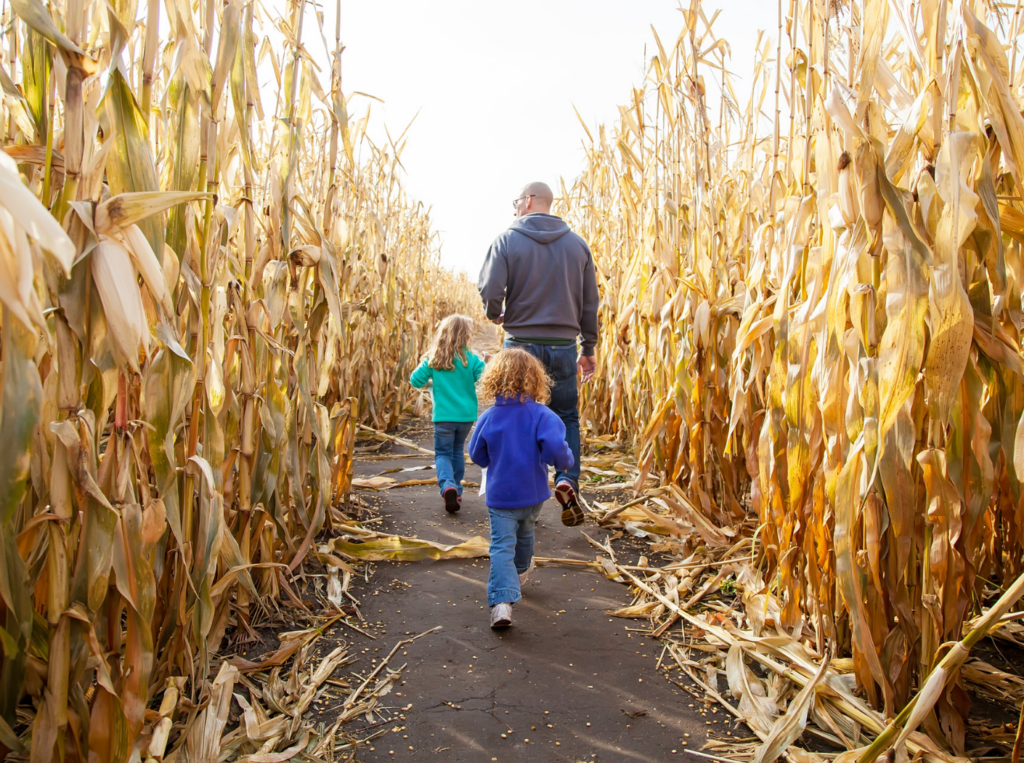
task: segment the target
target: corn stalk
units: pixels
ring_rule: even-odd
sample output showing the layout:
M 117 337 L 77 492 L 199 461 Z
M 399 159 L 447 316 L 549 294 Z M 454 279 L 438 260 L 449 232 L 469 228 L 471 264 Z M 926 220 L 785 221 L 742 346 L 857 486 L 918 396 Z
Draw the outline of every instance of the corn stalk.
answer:
M 315 69 L 300 52 L 302 22 L 316 23 L 301 1 L 263 32 L 253 3 L 167 3 L 166 35 L 160 36 L 160 3 L 139 3 L 72 0 L 46 8 L 37 0 L 14 0 L 5 20 L 0 166 L 0 494 L 0 756 L 29 747 L 31 760 L 128 761 L 134 747 L 143 759 L 216 760 L 216 746 L 201 743 L 206 701 L 226 696 L 210 672 L 228 633 L 245 633 L 274 613 L 324 524 L 338 521 L 350 487 L 356 426 L 390 427 L 414 401 L 405 380 L 438 320 L 451 312 L 477 310 L 473 285 L 441 268 L 429 216 L 402 190 L 399 151 L 365 141 L 365 119 L 350 128 L 338 77 L 325 97 Z M 323 193 L 329 123 L 343 136 L 344 153 L 330 156 L 331 193 Z M 289 97 L 265 112 L 261 79 L 270 73 Z M 165 704 L 158 713 L 153 694 L 166 687 Z M 340 73 L 340 34 L 334 59 Z M 189 702 L 166 701 L 180 692 Z
M 759 37 L 752 89 L 742 111 L 730 80 L 716 70 L 729 51 L 693 2 L 674 48 L 662 47 L 615 127 L 588 130 L 586 169 L 561 200 L 564 211 L 594 250 L 603 295 L 597 378 L 585 394 L 584 417 L 594 431 L 622 436 L 636 447 L 642 471 L 683 488 L 671 506 L 679 516 L 734 527 L 747 511 L 756 513 L 771 587 L 783 606 L 780 626 L 837 655 L 852 654 L 856 676 L 870 703 L 891 717 L 900 711 L 989 593 L 1024 572 L 1024 358 L 1021 351 L 1024 133 L 1022 72 L 1008 46 L 1020 35 L 1020 13 L 985 1 L 799 0 L 778 5 L 777 39 Z M 968 700 L 955 668 L 922 728 L 962 755 Z M 712 67 L 739 135 L 739 144 L 706 123 L 703 72 Z

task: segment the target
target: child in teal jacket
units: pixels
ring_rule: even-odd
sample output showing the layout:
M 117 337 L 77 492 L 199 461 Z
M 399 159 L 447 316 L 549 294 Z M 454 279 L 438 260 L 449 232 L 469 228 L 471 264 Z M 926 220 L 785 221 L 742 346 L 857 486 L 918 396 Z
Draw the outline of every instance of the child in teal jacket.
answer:
M 449 513 L 456 513 L 461 507 L 462 481 L 465 471 L 464 446 L 478 414 L 476 384 L 485 369 L 484 361 L 468 348 L 474 323 L 468 316 L 452 315 L 442 321 L 427 356 L 410 376 L 410 383 L 417 388 L 423 388 L 429 381 L 433 381 L 433 411 L 435 464 L 439 489 Z

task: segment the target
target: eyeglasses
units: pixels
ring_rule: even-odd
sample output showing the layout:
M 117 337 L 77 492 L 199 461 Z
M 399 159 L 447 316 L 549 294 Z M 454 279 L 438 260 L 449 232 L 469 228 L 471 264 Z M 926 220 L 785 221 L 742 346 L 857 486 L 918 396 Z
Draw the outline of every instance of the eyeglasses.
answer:
M 532 194 L 520 197 L 512 202 L 514 210 L 518 210 L 518 202 L 524 199 L 531 198 L 535 196 L 535 194 Z

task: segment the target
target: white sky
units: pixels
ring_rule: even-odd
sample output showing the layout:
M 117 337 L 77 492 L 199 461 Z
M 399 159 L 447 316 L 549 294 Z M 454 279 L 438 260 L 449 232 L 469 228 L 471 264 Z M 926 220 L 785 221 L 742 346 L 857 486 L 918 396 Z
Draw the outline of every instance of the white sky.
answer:
M 357 96 L 349 105 L 350 117 L 361 116 L 372 102 L 370 137 L 383 143 L 385 123 L 395 139 L 418 112 L 401 159 L 407 172 L 406 187 L 410 195 L 431 207 L 435 229 L 441 234 L 443 264 L 466 272 L 475 280 L 489 244 L 512 220 L 511 201 L 526 182 L 543 179 L 557 192 L 559 177 L 565 177 L 567 187 L 583 168 L 583 130 L 573 110 L 574 104 L 589 126 L 616 121 L 618 105 L 630 101 L 630 88 L 643 82 L 645 43 L 649 57 L 656 49 L 650 27 L 655 27 L 666 49 L 671 47 L 683 27 L 683 17 L 675 0 L 561 0 L 502 2 L 495 0 L 342 0 L 343 92 L 363 91 L 385 100 L 383 105 Z M 764 29 L 774 38 L 777 27 L 776 4 L 767 0 L 703 0 L 706 17 L 721 7 L 724 12 L 713 26 L 716 36 L 730 41 L 736 94 L 744 102 L 749 91 L 757 29 Z M 335 3 L 325 0 L 325 34 L 333 44 Z M 710 96 L 717 98 L 709 68 L 703 72 Z M 311 39 L 305 42 L 310 50 L 322 47 Z

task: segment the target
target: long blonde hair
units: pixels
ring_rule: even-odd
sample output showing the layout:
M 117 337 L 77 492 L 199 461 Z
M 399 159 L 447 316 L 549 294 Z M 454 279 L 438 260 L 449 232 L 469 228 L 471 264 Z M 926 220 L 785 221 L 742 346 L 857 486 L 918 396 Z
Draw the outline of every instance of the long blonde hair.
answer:
M 454 358 L 458 357 L 463 364 L 468 364 L 466 353 L 472 334 L 474 324 L 472 319 L 464 315 L 454 314 L 445 318 L 441 323 L 435 335 L 430 349 L 428 353 L 430 367 L 436 370 L 454 370 Z

